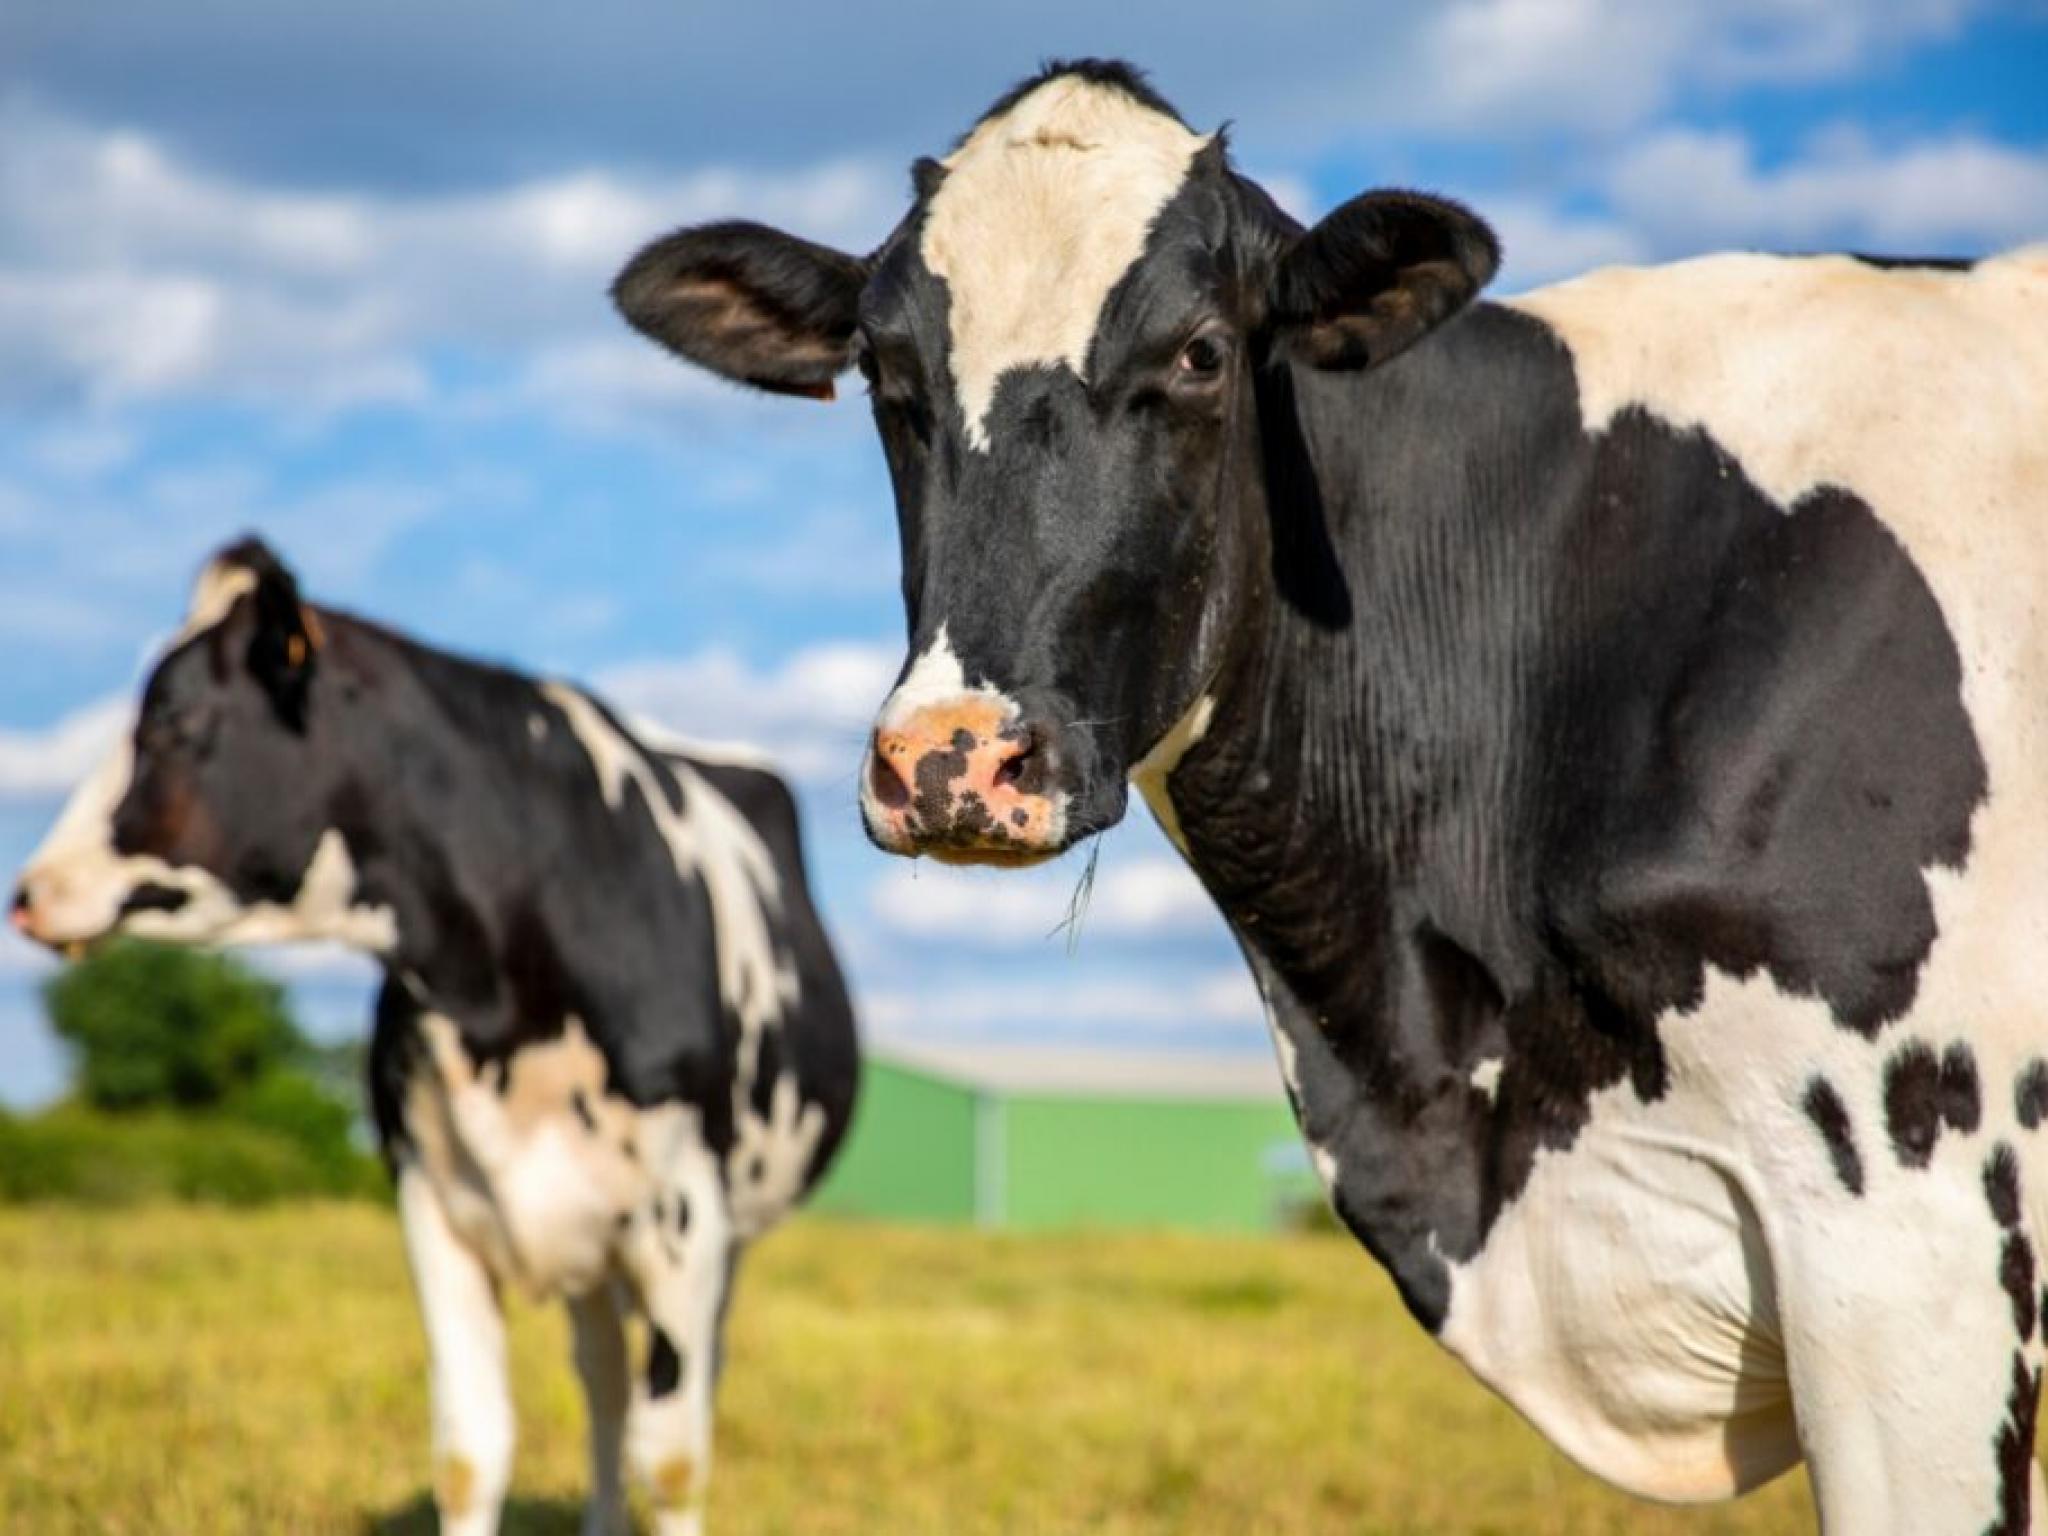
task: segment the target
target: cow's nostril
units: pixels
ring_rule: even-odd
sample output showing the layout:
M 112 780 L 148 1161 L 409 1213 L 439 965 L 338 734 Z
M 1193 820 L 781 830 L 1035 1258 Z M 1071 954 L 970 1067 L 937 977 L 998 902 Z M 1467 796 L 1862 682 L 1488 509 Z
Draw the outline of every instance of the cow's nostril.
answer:
M 10 923 L 16 930 L 26 932 L 30 919 L 31 901 L 26 883 L 17 887 L 13 895 L 10 911 Z
M 1010 752 L 995 768 L 991 779 L 995 786 L 1031 792 L 1038 788 L 1038 781 L 1043 778 L 1047 762 L 1043 749 L 1044 737 L 1040 728 L 1030 725 L 1009 740 Z
M 1028 764 L 1034 755 L 1035 749 L 1028 743 L 998 764 L 993 775 L 993 783 L 1000 787 L 1013 787 L 1022 778 Z
M 870 791 L 876 802 L 886 809 L 893 811 L 900 810 L 908 805 L 911 797 L 909 786 L 885 753 L 881 742 L 877 741 L 871 747 L 868 763 L 868 779 Z

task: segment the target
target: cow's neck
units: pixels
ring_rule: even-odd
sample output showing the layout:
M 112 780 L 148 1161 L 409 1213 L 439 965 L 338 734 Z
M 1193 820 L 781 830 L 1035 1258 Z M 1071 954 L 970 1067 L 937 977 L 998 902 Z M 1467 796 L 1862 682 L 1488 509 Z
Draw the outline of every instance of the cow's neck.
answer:
M 1498 1170 L 1519 1154 L 1492 1108 L 1512 1003 L 1539 1006 L 1549 979 L 1526 920 L 1531 892 L 1518 774 L 1526 739 L 1528 632 L 1545 621 L 1544 555 L 1570 466 L 1544 445 L 1576 440 L 1575 399 L 1545 400 L 1527 382 L 1542 360 L 1519 355 L 1540 342 L 1514 316 L 1477 311 L 1388 368 L 1365 376 L 1301 374 L 1277 379 L 1263 415 L 1273 560 L 1244 600 L 1249 637 L 1215 680 L 1212 724 L 1172 776 L 1170 790 L 1190 859 L 1232 924 L 1259 978 L 1304 1131 L 1343 1217 L 1392 1271 L 1416 1314 L 1434 1326 L 1448 1297 L 1444 1258 L 1475 1249 L 1498 1201 Z M 1506 506 L 1515 531 L 1479 525 Z
M 557 1031 L 572 1004 L 544 908 L 566 871 L 546 868 L 550 814 L 589 790 L 587 763 L 570 743 L 555 766 L 534 749 L 533 721 L 546 719 L 543 701 L 531 681 L 422 647 L 359 620 L 335 618 L 331 685 L 350 685 L 352 767 L 333 813 L 357 864 L 360 895 L 395 912 L 398 943 L 382 960 L 412 1002 L 454 1021 L 474 1056 L 502 1055 L 533 1034 Z M 600 907 L 610 896 L 600 881 L 582 895 Z

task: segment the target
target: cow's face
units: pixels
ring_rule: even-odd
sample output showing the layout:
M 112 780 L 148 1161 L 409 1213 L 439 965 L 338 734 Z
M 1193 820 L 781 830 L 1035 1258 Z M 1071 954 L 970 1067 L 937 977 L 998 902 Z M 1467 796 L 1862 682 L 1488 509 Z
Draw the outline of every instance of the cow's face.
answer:
M 944 161 L 920 163 L 912 212 L 872 257 L 848 257 L 754 225 L 686 229 L 647 248 L 623 272 L 614 293 L 628 320 L 685 357 L 758 388 L 825 397 L 848 366 L 864 374 L 897 495 L 911 654 L 872 739 L 860 798 L 869 835 L 887 850 L 985 862 L 1027 862 L 1056 853 L 1121 816 L 1127 775 L 1200 731 L 1208 686 L 1240 625 L 1268 545 L 1260 409 L 1284 367 L 1361 368 L 1390 358 L 1465 303 L 1492 272 L 1497 252 L 1485 227 L 1453 205 L 1409 194 L 1367 194 L 1305 232 L 1229 166 L 1220 137 L 1199 137 L 1121 66 L 1059 67 L 994 108 Z
M 291 576 L 262 545 L 247 540 L 216 557 L 199 580 L 187 622 L 153 670 L 130 728 L 101 767 L 79 788 L 22 874 L 11 917 L 18 931 L 69 952 L 116 931 L 195 944 L 334 937 L 373 946 L 389 920 L 358 906 L 347 848 L 325 819 L 335 791 L 313 692 L 323 633 L 312 611 L 302 606 Z

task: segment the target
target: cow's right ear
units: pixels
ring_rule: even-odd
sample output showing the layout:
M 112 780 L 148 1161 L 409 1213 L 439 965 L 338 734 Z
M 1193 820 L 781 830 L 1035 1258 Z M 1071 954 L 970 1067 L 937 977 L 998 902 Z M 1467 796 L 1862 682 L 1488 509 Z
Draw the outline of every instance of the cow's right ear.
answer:
M 860 295 L 870 275 L 869 262 L 753 223 L 727 222 L 682 230 L 646 247 L 623 270 L 611 289 L 615 304 L 629 324 L 677 354 L 727 378 L 773 392 L 831 400 L 834 378 L 849 366 Z
M 1461 310 L 1492 278 L 1501 260 L 1498 242 L 1484 221 L 1453 201 L 1417 193 L 1381 191 L 1364 194 L 1330 213 L 1283 253 L 1274 277 L 1271 307 L 1276 339 L 1284 354 L 1321 369 L 1346 370 L 1374 367 L 1391 359 Z
M 310 607 L 303 602 L 294 574 L 266 548 L 257 543 L 258 557 L 249 561 L 258 581 L 254 593 L 255 622 L 246 655 L 248 669 L 269 697 L 279 721 L 300 736 L 306 733 L 311 687 L 325 641 L 324 629 Z

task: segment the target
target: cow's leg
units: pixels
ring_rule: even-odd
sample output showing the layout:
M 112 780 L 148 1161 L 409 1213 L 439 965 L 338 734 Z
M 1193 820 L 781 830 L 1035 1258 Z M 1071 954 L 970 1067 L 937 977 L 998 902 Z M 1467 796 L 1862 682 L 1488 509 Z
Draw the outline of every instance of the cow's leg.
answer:
M 649 1324 L 649 1347 L 643 1373 L 636 1385 L 628 1432 L 630 1460 L 650 1492 L 657 1536 L 700 1536 L 711 1461 L 713 1400 L 719 1336 L 734 1240 L 717 1164 L 708 1151 L 693 1149 L 671 1164 L 671 1176 L 636 1249 L 641 1296 Z
M 1796 1413 L 1824 1536 L 2020 1536 L 2048 1532 L 2040 1469 L 2033 1462 L 2035 1407 L 2040 1386 L 2039 1285 L 2028 1237 L 2017 1226 L 2001 1232 L 1968 1211 L 1944 1210 L 1941 1176 L 1920 1171 L 1915 1197 L 1887 1200 L 1877 1191 L 1854 1209 L 1804 1212 L 1789 1265 L 1779 1266 L 1780 1312 Z M 1945 1192 L 1953 1198 L 1962 1179 L 1951 1178 Z M 1964 1183 L 1963 1202 L 1982 1199 Z
M 609 1282 L 567 1302 L 573 1330 L 573 1355 L 585 1396 L 589 1426 L 590 1492 L 582 1526 L 583 1536 L 624 1536 L 630 1529 L 622 1476 L 624 1433 L 631 1392 L 629 1363 L 623 1322 L 613 1286 Z
M 427 1336 L 430 1365 L 434 1466 L 433 1492 L 444 1536 L 494 1536 L 510 1472 L 515 1431 L 506 1365 L 503 1321 L 495 1285 L 480 1257 L 452 1230 L 437 1195 L 419 1172 L 407 1168 L 398 1179 L 398 1204 L 407 1255 Z

